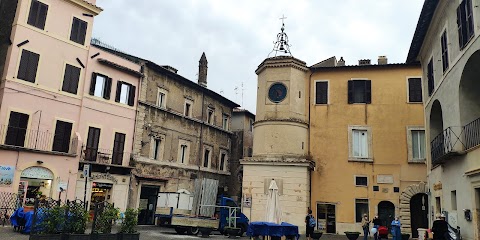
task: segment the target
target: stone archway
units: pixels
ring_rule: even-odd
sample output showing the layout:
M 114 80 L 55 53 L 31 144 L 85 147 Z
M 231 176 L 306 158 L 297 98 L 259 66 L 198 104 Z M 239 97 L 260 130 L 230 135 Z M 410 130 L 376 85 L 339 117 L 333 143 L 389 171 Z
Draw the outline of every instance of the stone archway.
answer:
M 405 233 L 412 234 L 411 223 L 411 217 L 410 204 L 412 197 L 419 193 L 426 194 L 428 190 L 428 186 L 423 182 L 421 182 L 417 184 L 413 184 L 404 189 L 400 195 L 400 205 L 399 209 L 400 213 L 399 214 L 402 225 L 401 230 L 402 233 Z

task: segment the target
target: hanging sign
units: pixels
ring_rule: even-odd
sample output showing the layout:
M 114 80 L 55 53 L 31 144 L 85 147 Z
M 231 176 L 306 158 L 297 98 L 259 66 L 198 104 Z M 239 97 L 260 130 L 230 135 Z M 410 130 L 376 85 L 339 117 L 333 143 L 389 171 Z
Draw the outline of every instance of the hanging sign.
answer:
M 12 185 L 15 168 L 14 166 L 0 165 L 0 186 L 8 186 Z

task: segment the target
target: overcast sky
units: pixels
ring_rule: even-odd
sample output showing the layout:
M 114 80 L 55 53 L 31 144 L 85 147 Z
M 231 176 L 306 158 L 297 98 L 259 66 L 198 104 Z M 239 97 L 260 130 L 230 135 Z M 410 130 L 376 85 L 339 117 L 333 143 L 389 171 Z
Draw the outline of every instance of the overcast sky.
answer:
M 255 70 L 271 51 L 281 26 L 280 16 L 285 15 L 286 32 L 289 37 L 293 56 L 304 61 L 310 66 L 331 56 L 344 57 L 347 65 L 358 64 L 358 59 L 371 59 L 375 63 L 379 55 L 386 55 L 390 63 L 405 61 L 424 0 L 318 0 L 314 1 L 286 0 L 269 1 L 265 0 L 140 0 L 97 0 L 97 5 L 105 10 L 95 18 L 93 36 L 127 53 L 153 61 L 160 65 L 169 65 L 179 69 L 178 74 L 196 82 L 200 55 L 205 51 L 208 61 L 208 88 L 213 90 L 236 102 L 254 113 L 256 106 L 256 78 Z M 242 100 L 242 82 L 243 84 L 243 105 Z

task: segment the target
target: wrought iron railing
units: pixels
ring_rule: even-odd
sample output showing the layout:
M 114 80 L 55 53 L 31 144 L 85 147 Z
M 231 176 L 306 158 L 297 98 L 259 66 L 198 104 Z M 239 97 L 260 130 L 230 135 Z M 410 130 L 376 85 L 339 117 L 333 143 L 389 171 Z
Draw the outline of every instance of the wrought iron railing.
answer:
M 463 127 L 464 131 L 464 138 L 465 150 L 468 150 L 480 145 L 480 118 L 477 119 L 469 123 Z
M 84 161 L 94 162 L 102 164 L 124 165 L 122 164 L 124 163 L 128 163 L 130 159 L 131 155 L 130 153 L 126 152 L 115 151 L 107 149 L 94 148 L 92 147 L 84 146 L 82 152 L 82 158 L 80 158 Z
M 77 137 L 71 138 L 63 139 L 63 136 L 55 136 L 54 132 L 36 130 L 21 128 L 5 125 L 0 125 L 0 145 L 28 149 L 44 151 L 51 152 L 55 152 L 71 154 L 77 154 L 77 149 L 78 141 Z
M 465 150 L 465 146 L 462 140 L 462 135 L 464 134 L 463 127 L 449 127 L 444 130 L 431 141 L 431 156 L 433 165 L 437 165 L 443 163 L 446 158 L 451 155 L 455 155 L 459 154 Z

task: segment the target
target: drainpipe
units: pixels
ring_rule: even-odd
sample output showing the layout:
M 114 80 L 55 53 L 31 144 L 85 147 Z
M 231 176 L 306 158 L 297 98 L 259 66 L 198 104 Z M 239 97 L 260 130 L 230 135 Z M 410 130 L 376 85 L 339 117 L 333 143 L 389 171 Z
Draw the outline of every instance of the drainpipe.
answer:
M 311 81 L 314 70 L 312 69 L 309 77 L 308 86 L 308 130 L 309 128 L 308 135 L 308 152 L 307 150 L 309 157 L 311 154 L 310 148 L 311 144 L 311 139 L 310 134 L 311 128 L 310 130 L 311 108 Z M 316 168 L 314 168 L 310 175 L 309 182 L 309 196 L 310 204 L 309 208 L 312 207 L 312 176 L 315 169 Z

